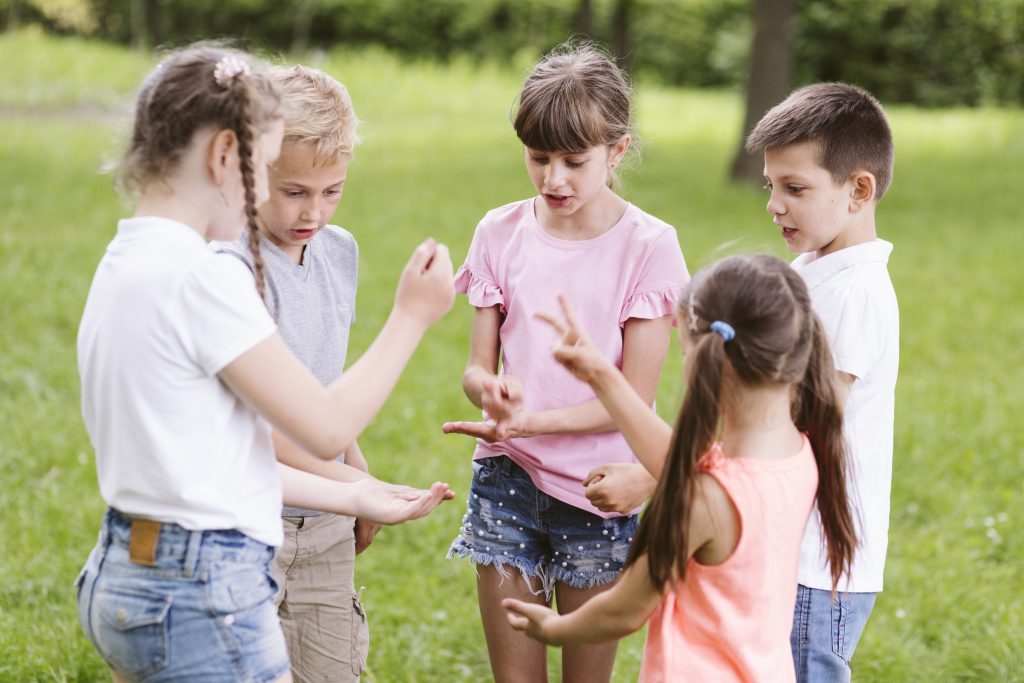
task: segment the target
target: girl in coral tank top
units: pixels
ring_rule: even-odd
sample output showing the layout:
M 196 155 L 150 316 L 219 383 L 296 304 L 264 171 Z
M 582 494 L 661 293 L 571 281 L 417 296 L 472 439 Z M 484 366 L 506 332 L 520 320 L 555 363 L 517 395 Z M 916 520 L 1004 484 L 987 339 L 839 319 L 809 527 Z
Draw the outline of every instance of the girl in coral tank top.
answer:
M 659 480 L 625 567 L 615 585 L 570 614 L 560 615 L 542 606 L 505 599 L 510 625 L 537 639 L 555 645 L 613 640 L 649 624 L 640 681 L 794 681 L 795 677 L 789 640 L 794 606 L 800 539 L 816 499 L 827 538 L 827 548 L 834 584 L 849 567 L 856 544 L 844 481 L 845 457 L 840 396 L 835 385 L 832 357 L 821 324 L 811 309 L 807 289 L 797 273 L 776 257 L 759 255 L 731 257 L 707 267 L 694 277 L 677 308 L 688 390 L 673 433 L 594 347 L 563 300 L 564 321 L 544 316 L 564 336 L 552 353 L 568 370 L 592 386 L 641 462 Z

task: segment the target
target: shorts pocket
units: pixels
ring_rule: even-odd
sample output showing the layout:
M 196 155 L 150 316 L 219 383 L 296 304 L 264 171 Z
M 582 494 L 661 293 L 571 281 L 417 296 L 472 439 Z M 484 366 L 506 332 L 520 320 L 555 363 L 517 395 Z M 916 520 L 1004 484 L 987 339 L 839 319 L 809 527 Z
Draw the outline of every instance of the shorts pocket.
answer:
M 169 596 L 106 587 L 95 592 L 93 603 L 93 613 L 97 616 L 94 643 L 99 653 L 111 668 L 131 679 L 144 678 L 165 667 L 168 660 L 168 614 L 173 600 Z
M 473 479 L 483 484 L 491 484 L 494 480 L 498 471 L 497 465 L 500 457 L 505 456 L 493 456 L 472 461 L 473 473 Z
M 352 649 L 351 658 L 352 673 L 358 676 L 362 674 L 366 667 L 368 657 L 369 643 L 368 625 L 364 607 L 356 593 L 352 594 L 353 608 L 351 614 L 352 622 L 351 645 Z

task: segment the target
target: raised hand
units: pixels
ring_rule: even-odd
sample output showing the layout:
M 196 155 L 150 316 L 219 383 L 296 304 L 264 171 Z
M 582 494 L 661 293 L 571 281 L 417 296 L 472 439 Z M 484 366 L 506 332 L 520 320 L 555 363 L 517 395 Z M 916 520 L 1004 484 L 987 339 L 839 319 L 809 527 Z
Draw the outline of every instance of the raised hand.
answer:
M 426 328 L 436 322 L 450 310 L 454 301 L 453 271 L 447 247 L 429 238 L 416 248 L 404 269 L 397 288 L 394 306 L 395 310 L 421 322 Z
M 643 466 L 637 463 L 609 463 L 596 468 L 589 473 L 583 482 L 586 496 L 595 507 L 604 512 L 614 512 L 627 515 L 639 507 L 653 495 L 657 482 Z
M 514 376 L 492 377 L 485 379 L 481 400 L 482 406 L 488 417 L 487 421 L 477 422 L 449 422 L 444 424 L 442 428 L 445 433 L 457 433 L 476 437 L 492 443 L 509 439 L 529 436 L 527 425 L 528 415 L 524 408 L 523 389 L 520 381 Z
M 536 317 L 550 325 L 561 336 L 551 349 L 554 358 L 580 380 L 589 383 L 593 382 L 598 373 L 615 366 L 595 346 L 578 321 L 573 311 L 563 295 L 559 295 L 558 300 L 563 316 L 561 320 L 544 313 L 537 313 Z
M 453 499 L 454 495 L 448 484 L 439 482 L 433 484 L 429 490 L 416 489 L 411 487 L 382 482 L 371 477 L 349 484 L 356 508 L 356 516 L 362 520 L 379 524 L 392 525 L 419 518 L 429 514 L 441 501 Z

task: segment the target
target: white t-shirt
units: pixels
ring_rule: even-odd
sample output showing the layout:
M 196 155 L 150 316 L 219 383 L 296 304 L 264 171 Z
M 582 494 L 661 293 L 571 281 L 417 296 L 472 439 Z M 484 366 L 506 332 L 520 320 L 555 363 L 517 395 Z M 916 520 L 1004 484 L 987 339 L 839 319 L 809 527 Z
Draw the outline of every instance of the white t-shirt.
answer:
M 844 410 L 844 428 L 852 463 L 849 491 L 859 541 L 849 581 L 840 581 L 839 589 L 851 592 L 878 592 L 882 590 L 884 565 L 887 547 L 893 451 L 894 400 L 899 358 L 899 320 L 897 299 L 887 270 L 887 262 L 892 249 L 892 243 L 877 239 L 818 258 L 812 253 L 798 256 L 792 264 L 808 285 L 813 307 L 821 319 L 831 344 L 837 369 L 855 376 Z M 812 588 L 831 590 L 832 585 L 817 508 L 808 521 L 801 548 L 799 583 Z
M 218 371 L 275 332 L 276 326 L 255 290 L 252 273 L 235 257 L 210 251 L 201 236 L 187 225 L 163 218 L 142 217 L 122 220 L 97 269 L 88 296 L 78 336 L 78 356 L 84 421 L 94 446 L 101 494 L 108 504 L 124 513 L 178 524 L 189 529 L 235 529 L 269 545 L 280 545 L 283 536 L 279 518 L 283 497 L 267 423 L 218 380 Z

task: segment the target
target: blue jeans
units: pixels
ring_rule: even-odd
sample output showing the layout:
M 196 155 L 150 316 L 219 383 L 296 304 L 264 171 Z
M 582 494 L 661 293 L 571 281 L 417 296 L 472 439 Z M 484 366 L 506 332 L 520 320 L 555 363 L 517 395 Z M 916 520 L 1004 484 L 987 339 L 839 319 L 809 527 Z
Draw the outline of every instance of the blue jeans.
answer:
M 537 488 L 527 472 L 505 455 L 473 460 L 474 475 L 470 488 L 468 506 L 458 535 L 451 545 L 448 557 L 467 557 L 477 565 L 494 565 L 504 577 L 509 566 L 517 568 L 524 578 L 539 577 L 548 599 L 556 582 L 561 582 L 576 588 L 586 589 L 612 582 L 621 571 L 638 526 L 638 515 L 604 518 L 551 497 Z
M 263 683 L 276 680 L 290 671 L 288 655 L 272 597 L 276 589 L 268 568 L 274 549 L 233 530 L 189 531 L 175 524 L 161 524 L 145 564 L 131 558 L 132 519 L 115 510 L 107 510 L 97 543 L 78 579 L 78 608 L 81 625 L 94 648 L 111 668 L 132 681 L 214 681 Z
M 850 661 L 872 610 L 876 597 L 876 593 L 851 593 L 837 592 L 835 602 L 832 601 L 831 591 L 809 588 L 799 584 L 791 634 L 791 645 L 798 683 L 849 683 L 851 676 Z

